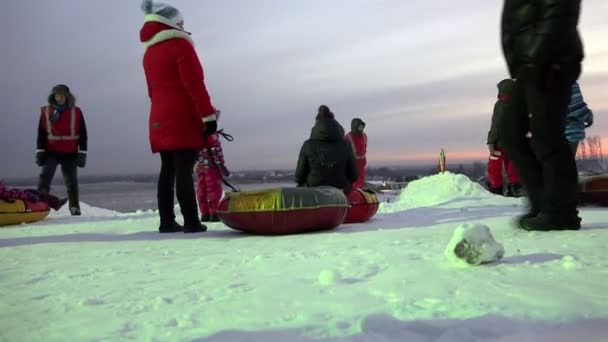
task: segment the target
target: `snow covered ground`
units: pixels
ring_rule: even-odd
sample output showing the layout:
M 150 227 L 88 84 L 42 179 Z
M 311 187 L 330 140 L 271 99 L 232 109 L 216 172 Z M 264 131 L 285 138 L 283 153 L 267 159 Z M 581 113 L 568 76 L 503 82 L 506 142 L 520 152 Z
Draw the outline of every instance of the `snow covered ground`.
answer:
M 394 202 L 382 204 L 380 213 L 368 224 L 344 225 L 331 232 L 292 236 L 264 237 L 245 235 L 231 230 L 220 223 L 210 224 L 210 232 L 193 235 L 157 233 L 158 218 L 154 210 L 124 214 L 83 205 L 83 217 L 71 218 L 64 210 L 37 224 L 0 229 L 0 341 L 315 341 L 608 341 L 608 210 L 596 208 L 582 209 L 583 230 L 547 233 L 518 231 L 511 226 L 512 217 L 525 210 L 521 201 L 492 195 L 462 175 L 443 174 L 412 182 Z M 455 228 L 464 223 L 481 223 L 490 227 L 493 236 L 506 247 L 505 257 L 497 264 L 463 268 L 450 263 L 443 253 Z

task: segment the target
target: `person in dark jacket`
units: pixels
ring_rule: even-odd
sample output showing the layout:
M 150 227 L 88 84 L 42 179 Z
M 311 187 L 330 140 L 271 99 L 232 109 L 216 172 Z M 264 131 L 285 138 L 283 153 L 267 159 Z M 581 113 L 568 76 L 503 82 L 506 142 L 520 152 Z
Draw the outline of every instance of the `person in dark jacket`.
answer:
M 55 174 L 57 166 L 61 165 L 68 196 L 70 214 L 76 216 L 81 215 L 79 200 L 79 191 L 77 175 L 77 167 L 85 168 L 88 144 L 87 131 L 83 114 L 80 108 L 76 106 L 76 100 L 74 96 L 66 85 L 61 84 L 53 87 L 48 99 L 48 104 L 41 107 L 37 141 L 36 164 L 42 167 L 37 190 L 44 194 L 49 194 L 51 184 Z
M 515 83 L 513 79 L 505 79 L 498 83 L 498 99 L 495 104 L 491 121 L 491 127 L 488 133 L 487 143 L 490 154 L 487 166 L 487 171 L 488 187 L 490 192 L 501 195 L 504 195 L 503 184 L 503 163 L 506 170 L 507 176 L 509 183 L 507 187 L 507 196 L 514 197 L 519 197 L 523 194 L 518 173 L 511 160 L 505 157 L 504 150 L 500 141 L 500 132 L 501 134 L 500 122 L 505 114 L 506 107 L 511 100 L 511 96 Z
M 581 0 L 504 0 L 501 29 L 503 51 L 511 77 L 517 79 L 509 114 L 501 119 L 502 141 L 508 157 L 514 162 L 529 196 L 531 208 L 529 212 L 518 220 L 519 226 L 526 230 L 580 230 L 580 220 L 577 209 L 578 178 L 574 157 L 564 134 L 564 124 L 572 85 L 580 75 L 583 50 L 577 27 Z M 524 138 L 527 131 L 531 132 L 531 140 Z
M 301 148 L 295 174 L 295 179 L 298 186 L 303 187 L 332 186 L 343 190 L 347 195 L 352 189 L 351 184 L 356 181 L 358 174 L 356 161 L 352 148 L 344 139 L 344 129 L 337 121 L 327 114 L 332 112 L 328 111 L 318 115 L 315 124 L 311 131 L 310 138 L 305 142 Z

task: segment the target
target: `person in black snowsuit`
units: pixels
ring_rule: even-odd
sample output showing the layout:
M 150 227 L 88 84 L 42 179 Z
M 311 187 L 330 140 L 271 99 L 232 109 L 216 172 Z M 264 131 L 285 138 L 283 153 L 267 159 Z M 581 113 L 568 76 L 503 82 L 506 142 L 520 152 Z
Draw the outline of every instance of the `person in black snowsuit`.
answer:
M 355 157 L 352 149 L 344 139 L 344 128 L 335 120 L 333 115 L 327 106 L 321 106 L 309 139 L 305 141 L 300 151 L 295 176 L 296 184 L 301 187 L 332 186 L 341 189 L 347 194 L 352 190 L 351 184 L 358 178 L 358 172 Z
M 504 0 L 501 30 L 503 52 L 511 77 L 517 79 L 512 101 L 511 114 L 503 116 L 500 126 L 502 130 L 501 137 L 507 156 L 513 161 L 528 192 L 531 207 L 529 213 L 519 218 L 518 223 L 521 228 L 528 230 L 580 230 L 580 220 L 577 209 L 578 176 L 574 157 L 564 134 L 564 123 L 572 86 L 579 76 L 583 57 L 583 47 L 577 29 L 581 0 Z M 531 140 L 524 138 L 527 131 L 531 131 Z

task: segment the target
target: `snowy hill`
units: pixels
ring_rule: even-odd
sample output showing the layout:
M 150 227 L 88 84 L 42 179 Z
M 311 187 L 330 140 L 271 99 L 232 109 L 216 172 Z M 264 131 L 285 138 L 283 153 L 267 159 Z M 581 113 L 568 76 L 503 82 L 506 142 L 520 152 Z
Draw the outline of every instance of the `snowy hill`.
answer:
M 277 237 L 249 236 L 231 230 L 220 223 L 210 224 L 210 231 L 198 235 L 157 234 L 158 215 L 153 211 L 122 214 L 83 205 L 83 217 L 74 218 L 61 211 L 41 223 L 0 230 L 0 341 L 315 341 L 608 341 L 608 210 L 594 208 L 582 209 L 583 231 L 529 233 L 512 228 L 512 218 L 524 210 L 522 201 L 493 196 L 465 177 L 446 173 L 411 182 L 395 202 L 382 204 L 381 211 L 370 223 L 343 226 L 324 233 Z M 480 222 L 490 227 L 495 237 L 507 250 L 501 263 L 474 267 L 455 267 L 442 254 L 457 225 Z

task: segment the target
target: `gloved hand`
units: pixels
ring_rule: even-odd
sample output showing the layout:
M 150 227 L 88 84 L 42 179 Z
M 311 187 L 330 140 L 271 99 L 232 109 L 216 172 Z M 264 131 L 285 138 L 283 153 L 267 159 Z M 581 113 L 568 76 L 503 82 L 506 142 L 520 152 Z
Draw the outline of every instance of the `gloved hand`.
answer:
M 86 152 L 82 152 L 82 151 L 77 153 L 76 161 L 76 165 L 81 168 L 84 168 L 86 164 L 87 155 Z
M 488 148 L 490 153 L 490 155 L 494 155 L 495 151 L 496 151 L 495 147 L 496 146 L 492 144 L 488 144 Z
M 215 120 L 211 120 L 213 121 L 208 121 L 204 123 L 203 134 L 204 135 L 206 136 L 215 133 L 217 130 L 217 121 Z
M 36 165 L 40 166 L 44 166 L 46 163 L 47 156 L 46 155 L 46 151 L 37 151 L 35 157 Z

